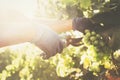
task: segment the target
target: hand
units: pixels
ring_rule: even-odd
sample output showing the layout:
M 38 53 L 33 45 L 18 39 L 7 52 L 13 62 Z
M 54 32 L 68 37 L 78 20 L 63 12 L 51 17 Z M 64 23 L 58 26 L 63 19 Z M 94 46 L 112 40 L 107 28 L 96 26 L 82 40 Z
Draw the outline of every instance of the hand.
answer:
M 39 29 L 37 31 L 37 35 L 36 36 L 32 42 L 34 42 L 35 46 L 36 45 L 45 52 L 46 56 L 46 58 L 48 58 L 55 55 L 56 54 L 62 52 L 63 48 L 63 44 L 64 45 L 62 41 L 58 35 L 58 34 L 53 31 L 48 27 L 44 25 L 39 25 L 37 29 Z

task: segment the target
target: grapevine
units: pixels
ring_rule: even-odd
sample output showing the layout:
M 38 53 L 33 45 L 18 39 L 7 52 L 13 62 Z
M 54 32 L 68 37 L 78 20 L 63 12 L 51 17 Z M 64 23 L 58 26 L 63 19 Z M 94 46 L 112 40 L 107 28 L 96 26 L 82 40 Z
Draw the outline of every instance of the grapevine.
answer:
M 62 34 L 61 36 L 65 39 L 66 39 L 66 36 L 71 36 L 71 38 L 82 38 L 78 41 L 77 39 L 77 44 L 79 44 L 79 46 L 70 45 L 70 44 L 65 48 L 64 48 L 63 52 L 52 57 L 48 59 L 43 59 L 40 53 L 42 53 L 41 49 L 40 51 L 36 46 L 27 43 L 27 44 L 10 47 L 5 48 L 0 50 L 1 51 L 0 54 L 0 79 L 3 80 L 90 80 L 88 79 L 97 80 L 107 80 L 111 79 L 115 80 L 116 78 L 119 80 L 119 74 L 116 73 L 119 73 L 120 73 L 119 62 L 120 54 L 119 50 L 114 52 L 113 55 L 113 56 L 115 60 L 118 65 L 114 65 L 111 59 L 112 59 L 110 54 L 112 51 L 112 50 L 105 42 L 103 37 L 99 34 L 93 31 L 87 30 L 85 30 L 84 34 L 82 34 L 79 32 L 70 31 Z M 113 75 L 112 73 L 115 73 L 113 77 Z

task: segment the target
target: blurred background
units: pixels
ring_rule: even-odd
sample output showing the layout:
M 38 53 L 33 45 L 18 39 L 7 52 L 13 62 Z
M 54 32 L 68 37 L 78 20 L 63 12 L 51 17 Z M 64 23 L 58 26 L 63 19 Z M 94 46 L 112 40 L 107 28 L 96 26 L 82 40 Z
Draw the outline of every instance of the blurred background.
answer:
M 116 7 L 119 1 L 115 0 L 0 0 L 0 8 L 4 9 L 5 8 L 12 8 L 24 14 L 29 17 L 37 17 L 35 16 L 42 18 L 49 18 L 66 19 L 75 17 L 79 17 L 78 16 L 80 17 L 83 16 L 90 17 L 99 12 L 108 11 Z
M 97 34 L 94 32 L 86 31 L 90 34 L 83 36 L 83 40 L 80 43 L 82 42 L 82 45 L 76 47 L 71 45 L 65 48 L 61 54 L 57 54 L 54 56 L 48 59 L 44 59 L 40 56 L 41 50 L 33 44 L 29 43 L 18 44 L 13 46 L 9 46 L 2 48 L 0 48 L 0 80 L 120 80 L 120 50 L 113 52 L 111 48 L 106 45 L 99 34 Z M 108 12 L 112 10 L 114 11 L 117 8 L 119 8 L 120 0 L 0 0 L 0 13 L 0 17 L 2 17 L 1 15 L 4 15 L 3 11 L 7 11 L 10 14 L 16 15 L 15 11 L 16 12 L 18 12 L 24 16 L 28 17 L 28 19 L 36 20 L 40 23 L 48 24 L 52 24 L 59 21 L 59 20 L 63 20 L 72 19 L 76 17 L 84 17 L 89 18 L 93 16 L 98 13 L 104 12 Z M 79 35 L 78 33 L 74 35 L 74 32 L 70 31 L 66 32 L 63 32 L 62 35 L 64 38 L 66 34 L 71 34 L 73 37 Z M 113 53 L 116 60 L 115 60 L 117 64 L 114 64 L 114 60 L 112 60 L 111 53 Z M 98 40 L 96 41 L 97 45 L 92 45 L 94 37 Z M 92 36 L 92 40 L 88 39 L 88 35 Z M 14 11 L 12 12 L 8 11 L 10 10 Z M 0 24 L 2 22 L 2 18 L 1 20 Z M 85 41 L 86 39 L 87 37 L 87 41 Z M 118 36 L 119 38 L 119 33 Z

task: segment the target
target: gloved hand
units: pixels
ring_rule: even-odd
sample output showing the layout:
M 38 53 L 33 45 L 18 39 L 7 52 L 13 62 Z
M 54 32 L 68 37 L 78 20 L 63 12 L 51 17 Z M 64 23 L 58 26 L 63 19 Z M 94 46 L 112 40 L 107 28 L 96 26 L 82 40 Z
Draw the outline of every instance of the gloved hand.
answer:
M 64 44 L 58 34 L 49 28 L 48 26 L 44 25 L 40 25 L 36 28 L 38 29 L 37 32 L 36 36 L 32 42 L 45 52 L 45 56 L 47 56 L 44 58 L 48 58 L 55 55 L 56 54 L 62 52 L 64 45 Z
M 86 18 L 78 17 L 76 18 L 74 18 L 72 23 L 73 27 L 73 30 L 77 30 L 81 32 L 84 32 L 84 30 L 89 28 L 93 27 L 94 23 L 93 25 L 92 22 L 88 19 L 90 18 Z
M 98 33 L 104 30 L 107 30 L 99 24 L 94 23 L 91 19 L 92 18 L 88 18 L 76 17 L 78 18 L 74 18 L 72 24 L 73 24 L 72 28 L 73 26 L 73 30 L 77 30 L 83 33 L 84 33 L 85 30 L 88 29 L 91 31 L 97 31 Z
M 91 19 L 87 18 L 75 18 L 73 21 L 73 29 L 76 30 L 77 30 L 84 33 L 85 28 L 86 29 L 90 29 L 88 30 L 94 31 L 100 34 L 100 36 L 101 34 L 103 38 L 112 49 L 115 50 L 120 49 L 120 41 L 119 43 L 120 39 L 120 36 L 119 38 L 120 34 L 120 24 L 119 26 L 116 22 L 116 25 L 112 26 L 114 25 L 105 26 L 101 26 L 98 24 L 92 23 Z

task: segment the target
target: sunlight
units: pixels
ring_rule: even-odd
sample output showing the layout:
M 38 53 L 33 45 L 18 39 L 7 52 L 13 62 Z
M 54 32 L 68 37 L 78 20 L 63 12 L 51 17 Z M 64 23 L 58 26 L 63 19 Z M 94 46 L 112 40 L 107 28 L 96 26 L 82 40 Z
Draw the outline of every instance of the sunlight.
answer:
M 13 9 L 22 13 L 28 17 L 33 17 L 35 14 L 37 7 L 37 0 L 0 0 L 0 8 L 3 9 Z

